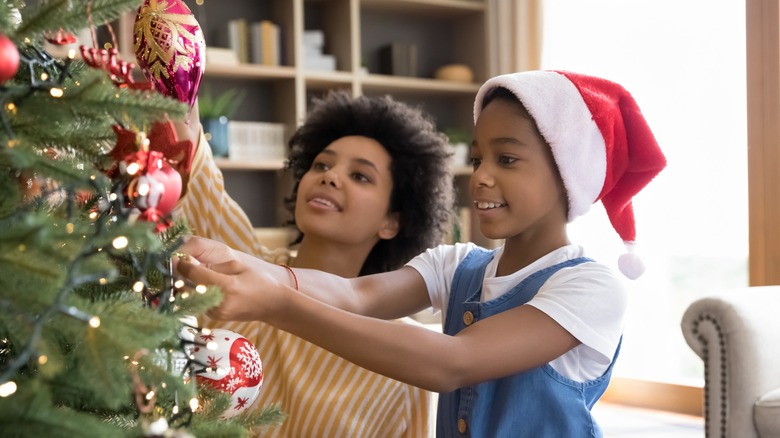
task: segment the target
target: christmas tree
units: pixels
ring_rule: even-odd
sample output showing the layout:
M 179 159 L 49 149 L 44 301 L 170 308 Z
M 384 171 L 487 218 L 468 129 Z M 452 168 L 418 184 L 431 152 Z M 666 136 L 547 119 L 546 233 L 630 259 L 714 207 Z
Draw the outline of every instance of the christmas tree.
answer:
M 27 6 L 20 0 L 0 0 L 0 215 L 0 435 L 7 437 L 26 436 L 69 437 L 162 436 L 246 436 L 282 419 L 277 409 L 268 409 L 258 414 L 223 417 L 231 403 L 230 394 L 195 383 L 200 364 L 192 356 L 196 337 L 206 339 L 193 318 L 219 302 L 220 292 L 175 281 L 170 262 L 180 244 L 187 224 L 171 222 L 168 214 L 181 189 L 181 181 L 174 169 L 177 164 L 157 142 L 173 137 L 170 122 L 187 117 L 188 104 L 136 86 L 129 63 L 117 60 L 116 53 L 86 42 L 80 59 L 73 53 L 57 59 L 44 50 L 44 41 L 55 44 L 74 41 L 72 32 L 112 21 L 139 8 L 139 0 L 43 0 Z

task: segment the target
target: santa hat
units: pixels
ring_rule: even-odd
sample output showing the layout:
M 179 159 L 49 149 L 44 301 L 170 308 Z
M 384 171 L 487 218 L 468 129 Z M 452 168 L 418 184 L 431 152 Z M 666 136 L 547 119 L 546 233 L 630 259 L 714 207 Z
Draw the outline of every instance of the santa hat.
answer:
M 489 91 L 499 87 L 507 89 L 515 95 L 533 118 L 541 134 L 550 146 L 568 195 L 568 218 L 569 222 L 588 211 L 591 205 L 600 199 L 614 228 L 627 247 L 629 253 L 621 255 L 618 263 L 619 268 L 628 278 L 637 279 L 644 271 L 644 266 L 633 250 L 636 234 L 632 203 L 632 198 L 666 166 L 666 160 L 634 99 L 621 85 L 604 79 L 563 71 L 529 71 L 498 76 L 488 80 L 478 91 L 474 108 L 475 123 L 482 109 L 483 101 Z

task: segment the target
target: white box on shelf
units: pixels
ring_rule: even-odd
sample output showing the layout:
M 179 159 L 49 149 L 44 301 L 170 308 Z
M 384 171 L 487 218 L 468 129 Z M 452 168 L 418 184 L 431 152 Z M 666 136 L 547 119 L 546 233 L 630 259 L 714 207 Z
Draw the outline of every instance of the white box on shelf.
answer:
M 334 55 L 322 54 L 324 55 L 314 56 L 308 55 L 304 57 L 303 62 L 305 69 L 314 70 L 319 70 L 332 71 L 336 70 L 336 59 Z
M 237 53 L 233 50 L 228 48 L 212 47 L 207 47 L 205 53 L 206 64 L 223 65 L 238 65 L 239 61 Z
M 277 160 L 286 158 L 285 132 L 285 125 L 280 123 L 236 121 L 230 121 L 228 125 L 229 143 L 229 159 L 233 161 L 245 161 L 250 162 L 254 161 Z

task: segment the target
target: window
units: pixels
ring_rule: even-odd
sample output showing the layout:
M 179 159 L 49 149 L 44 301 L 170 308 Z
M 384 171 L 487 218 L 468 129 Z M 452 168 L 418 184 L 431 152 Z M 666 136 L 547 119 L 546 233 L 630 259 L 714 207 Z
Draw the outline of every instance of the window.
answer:
M 637 247 L 647 266 L 646 274 L 637 281 L 626 281 L 631 295 L 622 352 L 615 368 L 615 376 L 702 386 L 703 382 L 702 362 L 685 343 L 680 330 L 681 317 L 689 302 L 716 289 L 748 285 L 748 221 L 745 70 L 745 6 L 743 2 L 658 0 L 652 1 L 591 0 L 545 0 L 542 68 L 569 70 L 606 77 L 624 85 L 635 97 L 668 160 L 668 166 L 634 201 L 637 229 Z M 614 267 L 624 249 L 599 203 L 570 226 L 570 239 L 585 246 L 596 259 Z

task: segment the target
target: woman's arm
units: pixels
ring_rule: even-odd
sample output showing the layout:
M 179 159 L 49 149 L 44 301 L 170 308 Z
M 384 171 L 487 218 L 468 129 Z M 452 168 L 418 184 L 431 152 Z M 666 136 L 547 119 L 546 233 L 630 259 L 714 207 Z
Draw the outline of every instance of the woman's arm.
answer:
M 380 302 L 397 311 L 392 302 L 407 299 L 425 289 L 423 278 L 411 268 L 349 280 L 312 270 L 304 274 L 306 281 L 316 286 L 317 292 L 303 294 L 289 286 L 289 279 L 280 281 L 281 276 L 289 275 L 283 268 L 274 266 L 248 265 L 237 259 L 209 267 L 184 261 L 178 263 L 179 272 L 194 283 L 219 285 L 225 296 L 223 303 L 212 311 L 214 317 L 225 319 L 259 319 L 313 343 L 370 370 L 422 388 L 442 392 L 523 371 L 549 362 L 577 345 L 578 341 L 546 314 L 530 306 L 521 306 L 475 323 L 455 336 L 446 335 L 420 327 L 400 324 L 355 314 L 322 302 L 334 296 L 368 297 L 367 310 L 380 313 L 375 304 Z M 366 305 L 346 299 L 349 304 L 359 307 Z M 382 301 L 371 296 L 385 297 Z

